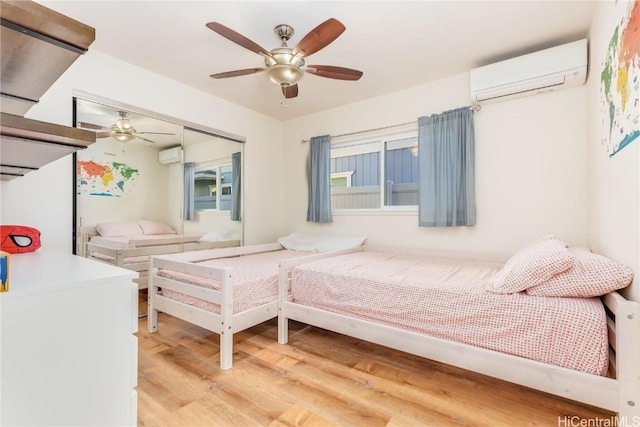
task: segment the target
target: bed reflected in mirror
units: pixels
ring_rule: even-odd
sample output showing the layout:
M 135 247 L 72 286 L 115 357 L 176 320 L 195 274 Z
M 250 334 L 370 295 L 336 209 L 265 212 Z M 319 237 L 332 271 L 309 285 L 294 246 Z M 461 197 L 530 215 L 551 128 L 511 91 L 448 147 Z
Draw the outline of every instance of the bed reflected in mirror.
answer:
M 74 233 L 74 253 L 140 272 L 139 287 L 144 288 L 149 255 L 172 253 L 223 246 L 236 246 L 241 244 L 243 237 L 242 206 L 242 180 L 243 142 L 209 129 L 197 129 L 193 126 L 164 118 L 157 118 L 155 114 L 80 98 L 74 98 L 75 127 L 96 131 L 97 142 L 75 154 L 73 215 Z

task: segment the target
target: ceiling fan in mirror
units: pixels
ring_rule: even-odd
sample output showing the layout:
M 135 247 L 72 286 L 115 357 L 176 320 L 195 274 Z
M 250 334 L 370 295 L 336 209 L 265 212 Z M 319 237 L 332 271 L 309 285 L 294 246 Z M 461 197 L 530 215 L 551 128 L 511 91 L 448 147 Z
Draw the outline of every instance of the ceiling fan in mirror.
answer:
M 118 111 L 120 118 L 110 127 L 106 127 L 84 122 L 79 122 L 78 127 L 85 129 L 96 131 L 96 138 L 102 138 L 111 137 L 121 142 L 126 143 L 136 139 L 136 138 L 150 143 L 154 143 L 156 142 L 140 135 L 176 135 L 172 133 L 156 132 L 138 132 L 133 126 L 129 117 L 129 113 L 125 111 Z
M 307 73 L 322 77 L 340 80 L 359 80 L 364 73 L 357 70 L 341 67 L 325 65 L 306 65 L 305 59 L 330 44 L 345 31 L 345 26 L 338 20 L 332 18 L 322 23 L 312 30 L 293 48 L 287 47 L 287 42 L 294 33 L 294 29 L 288 25 L 278 25 L 273 29 L 281 41 L 281 46 L 268 51 L 259 45 L 231 29 L 217 22 L 210 22 L 205 25 L 210 29 L 233 42 L 264 57 L 265 67 L 260 67 L 224 72 L 211 75 L 212 78 L 219 79 L 252 74 L 265 71 L 270 80 L 280 86 L 285 98 L 293 98 L 298 96 L 298 81 Z

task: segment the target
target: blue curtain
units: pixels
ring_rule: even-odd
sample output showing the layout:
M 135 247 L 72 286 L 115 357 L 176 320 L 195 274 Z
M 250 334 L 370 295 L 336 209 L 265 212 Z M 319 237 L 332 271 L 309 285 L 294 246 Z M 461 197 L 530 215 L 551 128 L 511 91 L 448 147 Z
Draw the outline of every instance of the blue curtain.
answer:
M 329 135 L 310 138 L 310 152 L 308 168 L 308 202 L 307 221 L 319 223 L 332 223 L 330 182 L 331 166 L 331 144 Z
M 444 227 L 476 225 L 475 190 L 475 159 L 473 113 L 469 107 L 465 107 L 430 116 L 418 117 L 419 185 L 419 226 Z
M 237 152 L 232 154 L 232 197 L 231 203 L 230 216 L 232 221 L 240 221 L 241 217 L 241 152 Z
M 195 216 L 195 169 L 196 166 L 194 162 L 184 163 L 184 180 L 183 184 L 184 186 L 183 192 L 184 200 L 184 220 L 189 221 L 193 220 Z

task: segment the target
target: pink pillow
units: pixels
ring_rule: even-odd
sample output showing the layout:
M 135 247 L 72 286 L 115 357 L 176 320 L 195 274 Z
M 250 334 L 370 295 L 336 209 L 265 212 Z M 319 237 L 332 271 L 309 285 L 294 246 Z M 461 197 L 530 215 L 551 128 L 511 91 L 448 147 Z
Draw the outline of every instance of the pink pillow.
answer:
M 140 236 L 144 234 L 139 224 L 135 221 L 121 221 L 119 222 L 110 222 L 100 223 L 96 225 L 96 231 L 103 237 L 119 237 Z
M 138 223 L 144 234 L 145 235 L 171 234 L 176 234 L 176 232 L 173 228 L 166 224 L 161 222 L 150 220 L 139 220 Z
M 629 267 L 582 248 L 570 248 L 569 250 L 575 257 L 576 261 L 574 266 L 563 272 L 554 276 L 545 282 L 527 289 L 527 294 L 532 295 L 554 297 L 596 297 L 628 286 L 633 278 L 633 272 Z
M 509 259 L 500 271 L 496 274 L 488 287 L 489 291 L 502 294 L 509 294 L 523 291 L 528 288 L 543 283 L 555 275 L 563 272 L 572 267 L 575 261 L 574 255 L 568 251 L 566 244 L 554 237 L 549 235 L 532 243 L 519 251 Z

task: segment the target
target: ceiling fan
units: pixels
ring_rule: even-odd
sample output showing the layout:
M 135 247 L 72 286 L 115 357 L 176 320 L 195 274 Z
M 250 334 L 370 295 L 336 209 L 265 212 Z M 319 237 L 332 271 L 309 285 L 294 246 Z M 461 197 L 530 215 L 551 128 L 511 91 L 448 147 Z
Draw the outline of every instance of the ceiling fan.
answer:
M 127 143 L 137 138 L 152 143 L 156 142 L 140 135 L 148 134 L 163 135 L 176 135 L 172 133 L 152 132 L 138 132 L 133 126 L 128 116 L 130 114 L 125 111 L 118 111 L 120 118 L 109 128 L 89 123 L 82 122 L 78 123 L 78 127 L 96 131 L 96 137 L 101 138 L 112 137 L 120 142 Z
M 214 74 L 209 77 L 219 79 L 246 75 L 265 71 L 270 80 L 281 87 L 285 98 L 295 98 L 298 94 L 298 82 L 306 72 L 317 76 L 341 80 L 359 80 L 363 73 L 357 70 L 335 66 L 321 65 L 305 65 L 305 58 L 322 49 L 332 42 L 345 31 L 345 26 L 338 20 L 330 18 L 309 32 L 298 44 L 295 48 L 288 47 L 287 42 L 295 31 L 291 26 L 282 24 L 275 27 L 274 31 L 281 40 L 281 46 L 268 51 L 249 39 L 229 28 L 217 22 L 210 22 L 206 24 L 208 28 L 237 44 L 264 57 L 266 67 L 244 69 Z

